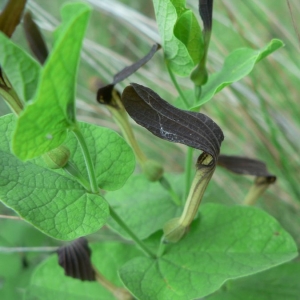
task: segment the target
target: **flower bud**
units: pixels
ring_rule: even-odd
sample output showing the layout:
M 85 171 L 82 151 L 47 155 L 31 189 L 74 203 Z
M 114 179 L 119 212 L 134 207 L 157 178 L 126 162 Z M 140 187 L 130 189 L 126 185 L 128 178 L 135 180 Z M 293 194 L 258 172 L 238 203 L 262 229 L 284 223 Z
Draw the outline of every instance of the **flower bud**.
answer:
M 69 159 L 70 155 L 70 151 L 66 146 L 62 145 L 59 146 L 59 147 L 52 150 L 46 153 L 42 156 L 44 160 L 44 161 L 50 169 L 58 169 L 64 167 L 67 163 Z
M 160 164 L 155 161 L 151 160 L 147 160 L 142 164 L 142 168 L 145 175 L 149 181 L 156 181 L 160 179 L 163 175 L 163 171 L 164 172 L 163 168 Z
M 189 227 L 186 227 L 180 223 L 180 217 L 178 217 L 170 220 L 165 224 L 163 228 L 164 234 L 163 242 L 166 243 L 175 243 L 179 241 L 184 235 L 186 232 L 188 228 Z
M 208 73 L 206 67 L 200 64 L 193 70 L 193 71 L 191 74 L 191 79 L 194 83 L 197 86 L 201 86 L 205 85 L 208 79 Z

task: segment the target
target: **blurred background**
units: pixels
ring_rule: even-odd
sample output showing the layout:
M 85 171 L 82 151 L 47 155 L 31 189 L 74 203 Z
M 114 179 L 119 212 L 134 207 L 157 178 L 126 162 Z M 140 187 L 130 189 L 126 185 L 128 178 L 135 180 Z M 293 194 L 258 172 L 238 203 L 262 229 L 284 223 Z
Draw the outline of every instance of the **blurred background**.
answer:
M 300 111 L 299 107 L 300 83 L 300 55 L 299 25 L 300 2 L 296 0 L 287 1 L 261 0 L 246 1 L 232 0 L 221 0 L 214 3 L 213 29 L 208 58 L 208 68 L 211 74 L 221 69 L 225 57 L 235 49 L 243 47 L 258 49 L 263 47 L 273 38 L 281 39 L 286 46 L 257 64 L 251 74 L 242 80 L 224 89 L 202 107 L 201 111 L 209 116 L 221 126 L 225 136 L 221 150 L 222 154 L 246 156 L 263 160 L 271 173 L 277 175 L 277 181 L 263 196 L 257 205 L 275 217 L 300 245 L 300 157 Z M 119 130 L 112 120 L 106 108 L 96 103 L 93 84 L 97 78 L 104 84 L 110 82 L 114 74 L 144 56 L 155 42 L 160 42 L 154 15 L 152 1 L 126 0 L 85 0 L 94 8 L 85 41 L 79 71 L 77 91 L 77 112 L 79 120 Z M 42 234 L 23 221 L 12 219 L 0 219 L 0 295 L 7 297 L 1 299 L 15 299 L 15 293 L 21 293 L 35 265 L 51 252 L 58 242 Z M 132 121 L 137 138 L 142 148 L 148 156 L 162 163 L 166 171 L 179 173 L 184 171 L 185 155 L 187 150 L 185 146 L 166 142 L 155 137 Z M 153 59 L 127 80 L 117 85 L 119 92 L 132 81 L 152 88 L 163 98 L 171 103 L 175 103 L 178 94 L 170 79 L 164 63 L 163 53 L 159 50 Z M 218 202 L 230 205 L 242 203 L 244 197 L 253 182 L 253 178 L 238 176 L 218 168 L 213 178 L 213 182 L 205 195 L 205 201 Z M 27 8 L 32 12 L 46 39 L 49 49 L 52 47 L 52 32 L 60 21 L 59 6 L 68 1 L 50 1 L 36 0 L 28 2 Z M 28 50 L 21 24 L 14 35 L 13 40 Z M 194 88 L 189 79 L 177 78 L 183 89 Z M 187 0 L 187 6 L 193 9 L 198 17 L 198 0 Z M 0 100 L 0 116 L 10 112 L 5 103 Z M 0 204 L 0 215 L 13 215 L 13 212 Z M 46 247 L 37 252 L 27 251 L 27 247 Z M 107 238 L 111 236 L 102 231 L 98 237 Z M 6 1 L 0 0 L 0 10 Z M 18 253 L 15 247 L 23 247 Z M 195 153 L 195 160 L 199 153 Z

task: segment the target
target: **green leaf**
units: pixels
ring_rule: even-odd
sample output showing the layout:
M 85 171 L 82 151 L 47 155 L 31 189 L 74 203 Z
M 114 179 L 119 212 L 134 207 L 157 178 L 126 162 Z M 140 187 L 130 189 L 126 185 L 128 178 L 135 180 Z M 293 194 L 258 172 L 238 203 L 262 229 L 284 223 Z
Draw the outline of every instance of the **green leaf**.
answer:
M 37 61 L 32 58 L 29 54 L 16 45 L 8 38 L 2 33 L 0 33 L 0 64 L 8 78 L 10 82 L 20 98 L 21 100 L 27 101 L 33 98 L 35 94 L 39 79 L 40 70 L 41 68 Z
M 191 16 L 188 12 L 181 19 L 180 17 L 183 12 L 186 11 L 185 4 L 186 0 L 153 0 L 156 17 L 166 60 L 173 72 L 181 76 L 188 76 L 195 65 L 193 58 L 196 54 L 196 50 L 193 43 L 190 39 L 184 39 L 183 34 L 188 32 L 189 37 L 196 37 L 198 38 L 201 33 L 199 26 L 195 25 L 196 18 Z M 174 35 L 174 26 L 176 26 L 175 32 L 183 41 L 187 43 L 189 50 L 188 50 L 185 44 Z M 185 27 L 183 23 L 184 20 L 189 20 L 189 26 Z M 189 49 L 193 55 L 194 56 L 190 56 Z M 177 19 L 180 22 L 176 25 Z
M 264 58 L 283 46 L 283 42 L 277 39 L 273 39 L 269 44 L 260 50 L 255 50 L 248 48 L 244 48 L 238 49 L 231 53 L 225 60 L 223 67 L 221 71 L 211 75 L 206 83 L 203 87 L 201 98 L 192 109 L 199 109 L 199 107 L 210 100 L 214 95 L 220 91 L 225 87 L 241 79 L 249 74 L 252 70 L 257 62 Z M 191 93 L 195 93 L 192 90 Z
M 86 140 L 87 145 L 94 164 L 98 184 L 101 189 L 108 190 L 116 190 L 122 187 L 134 170 L 135 166 L 135 157 L 133 151 L 124 140 L 115 132 L 109 129 L 85 123 L 80 123 L 80 129 Z M 65 144 L 71 152 L 70 160 L 74 162 L 78 168 L 85 177 L 88 178 L 85 162 L 82 155 L 82 152 L 76 138 L 73 134 L 69 134 Z M 64 174 L 63 171 L 60 173 Z
M 157 182 L 151 182 L 143 175 L 136 175 L 131 177 L 123 188 L 115 192 L 109 193 L 106 195 L 106 199 L 118 214 L 140 239 L 148 238 L 153 233 L 161 229 L 168 220 L 176 216 L 179 216 L 182 210 L 182 207 L 175 204 L 167 191 Z M 183 180 L 182 176 L 171 175 L 173 176 L 167 176 L 172 186 L 181 188 Z M 113 219 L 109 219 L 109 225 L 116 231 L 126 238 L 130 238 L 125 232 Z
M 31 279 L 31 282 L 26 295 L 26 299 L 41 299 L 45 300 L 50 299 L 62 300 L 69 299 L 75 300 L 84 299 L 90 300 L 95 299 L 115 300 L 111 293 L 106 290 L 97 282 L 85 282 L 65 276 L 64 271 L 58 264 L 58 260 L 57 255 L 52 255 L 37 268 Z M 92 255 L 92 261 L 95 266 L 109 281 L 118 286 L 122 287 L 122 284 L 117 273 L 117 271 L 124 263 L 141 253 L 131 245 L 109 242 L 103 242 L 101 243 L 91 245 Z
M 40 259 L 41 253 L 33 252 L 12 252 L 16 246 L 16 250 L 20 247 L 31 247 L 44 245 L 51 246 L 56 242 L 49 237 L 43 234 L 32 226 L 26 223 L 9 219 L 0 219 L 0 225 L 1 229 L 0 236 L 0 259 L 1 263 L 0 274 L 0 299 L 23 299 L 22 297 L 24 293 L 24 288 L 28 285 L 30 276 L 35 266 Z M 0 205 L 0 212 L 3 213 L 4 206 Z
M 174 29 L 174 33 L 175 37 L 183 43 L 186 47 L 190 56 L 192 59 L 195 66 L 200 60 L 203 55 L 204 51 L 204 45 L 202 37 L 202 33 L 197 19 L 194 14 L 191 10 L 187 10 L 181 14 L 176 23 Z
M 76 120 L 75 115 L 75 84 L 78 64 L 82 42 L 87 25 L 90 11 L 89 7 L 82 3 L 75 3 L 64 6 L 62 10 L 63 24 L 63 28 L 53 50 L 50 55 L 41 74 L 41 78 L 37 93 L 33 103 L 31 103 L 26 107 L 24 112 L 20 115 L 14 136 L 13 143 L 13 151 L 20 159 L 25 160 L 39 156 L 59 146 L 66 138 L 68 128 L 72 128 L 75 124 Z
M 207 300 L 238 300 L 242 299 L 245 300 L 262 299 L 283 300 L 281 299 L 295 300 L 299 300 L 300 290 L 299 278 L 300 272 L 300 262 L 294 262 L 292 263 L 288 263 L 255 275 L 228 282 L 224 287 L 214 294 L 208 297 Z
M 10 151 L 10 142 L 12 133 L 15 123 L 15 119 L 12 115 L 8 115 L 0 119 L 0 197 L 3 203 L 17 212 L 20 216 L 43 232 L 55 238 L 59 239 L 70 240 L 94 232 L 104 225 L 109 215 L 108 203 L 101 196 L 93 194 L 88 194 L 82 186 L 67 175 L 46 168 L 40 159 L 24 163 L 17 159 Z
M 16 287 L 20 288 L 20 284 L 16 279 L 20 276 L 21 268 L 21 258 L 19 253 L 8 253 L 4 254 L 0 253 L 1 266 L 0 271 L 0 295 L 1 299 L 16 299 L 20 298 L 20 294 Z
M 128 289 L 139 299 L 168 299 L 177 300 L 193 299 L 203 297 L 219 289 L 226 280 L 251 275 L 288 261 L 297 256 L 297 247 L 289 234 L 282 229 L 278 222 L 264 212 L 254 208 L 234 206 L 228 207 L 212 204 L 204 204 L 201 210 L 200 219 L 194 221 L 189 232 L 180 243 L 173 245 L 167 245 L 163 256 L 158 259 L 152 259 L 144 257 L 136 258 L 124 265 L 120 270 L 120 277 Z

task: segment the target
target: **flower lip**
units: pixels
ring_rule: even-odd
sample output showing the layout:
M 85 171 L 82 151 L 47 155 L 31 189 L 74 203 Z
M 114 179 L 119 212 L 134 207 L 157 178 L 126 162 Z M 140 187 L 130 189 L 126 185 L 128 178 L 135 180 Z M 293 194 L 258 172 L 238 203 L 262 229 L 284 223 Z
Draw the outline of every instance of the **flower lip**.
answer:
M 211 119 L 207 116 L 201 113 L 186 111 L 174 107 L 150 89 L 133 82 L 130 86 L 126 87 L 122 95 L 122 101 L 126 110 L 133 119 L 139 124 L 147 129 L 153 134 L 162 139 L 172 142 L 179 143 L 201 150 L 209 155 L 213 158 L 212 165 L 215 166 L 219 156 L 221 144 L 224 138 L 221 128 Z

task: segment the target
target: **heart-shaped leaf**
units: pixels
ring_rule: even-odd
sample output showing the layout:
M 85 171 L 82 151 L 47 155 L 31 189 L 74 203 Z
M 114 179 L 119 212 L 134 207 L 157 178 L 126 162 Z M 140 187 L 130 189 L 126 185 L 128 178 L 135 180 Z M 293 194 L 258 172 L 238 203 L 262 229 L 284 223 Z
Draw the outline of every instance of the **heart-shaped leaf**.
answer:
M 297 248 L 293 240 L 288 233 L 284 231 L 276 220 L 258 209 L 238 206 L 228 207 L 212 204 L 207 204 L 202 206 L 200 219 L 193 222 L 189 234 L 180 242 L 174 245 L 168 245 L 163 256 L 156 259 L 142 257 L 136 258 L 124 265 L 120 271 L 121 279 L 129 290 L 139 299 L 149 299 L 158 300 L 162 299 L 187 300 L 203 297 L 219 289 L 226 280 L 241 277 L 259 272 L 288 261 L 297 256 Z M 155 236 L 157 243 L 159 243 L 159 237 Z
M 98 185 L 101 189 L 110 191 L 112 190 L 116 190 L 122 187 L 134 170 L 135 166 L 135 157 L 132 150 L 120 135 L 110 129 L 85 123 L 80 123 L 80 129 L 85 138 L 94 166 Z M 84 161 L 80 147 L 77 140 L 74 135 L 70 134 L 64 144 L 68 147 L 71 153 L 70 159 L 75 163 L 80 172 L 88 178 L 85 161 Z
M 10 146 L 11 137 L 15 124 L 15 119 L 12 115 L 8 115 L 0 119 L 0 149 L 1 153 L 0 158 L 0 198 L 5 204 L 13 209 L 23 218 L 45 233 L 55 238 L 68 240 L 83 236 L 96 231 L 104 225 L 109 215 L 108 205 L 104 198 L 98 195 L 87 193 L 83 187 L 66 174 L 48 169 L 40 159 L 24 163 L 18 159 L 11 153 Z
M 68 129 L 75 125 L 76 121 L 74 104 L 75 98 L 75 83 L 78 64 L 82 42 L 87 25 L 90 12 L 90 8 L 86 5 L 82 3 L 72 3 L 64 6 L 62 10 L 63 23 L 60 28 L 60 34 L 48 59 L 42 72 L 37 94 L 33 103 L 27 105 L 24 112 L 19 117 L 13 140 L 13 151 L 20 159 L 25 160 L 39 156 L 59 146 L 66 138 Z

